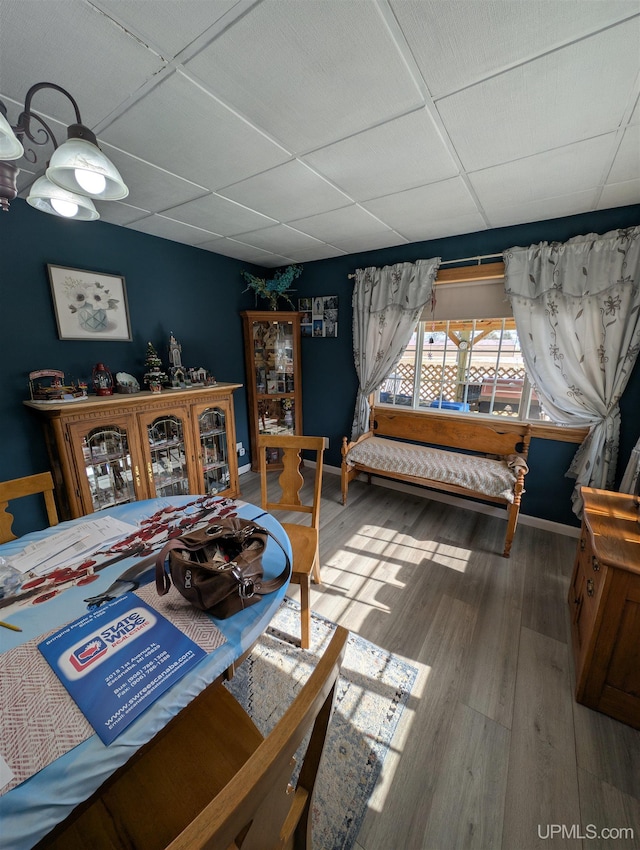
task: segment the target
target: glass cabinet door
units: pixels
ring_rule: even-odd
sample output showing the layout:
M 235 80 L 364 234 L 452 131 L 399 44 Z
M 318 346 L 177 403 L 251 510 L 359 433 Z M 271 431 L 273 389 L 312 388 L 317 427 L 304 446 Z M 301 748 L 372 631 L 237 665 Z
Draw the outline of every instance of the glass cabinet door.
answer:
M 198 413 L 198 428 L 204 485 L 204 493 L 209 494 L 218 493 L 229 488 L 230 484 L 230 475 L 227 436 L 227 430 L 226 411 L 220 407 L 206 407 Z
M 289 321 L 255 321 L 252 326 L 253 342 L 253 352 L 256 390 L 259 397 L 264 395 L 279 396 L 286 394 L 293 396 L 296 390 L 293 350 L 293 324 Z
M 130 450 L 127 430 L 117 425 L 104 425 L 95 428 L 81 435 L 80 447 L 94 511 L 137 500 L 134 482 L 134 470 Z
M 147 462 L 147 474 L 150 484 L 155 490 L 155 495 L 159 497 L 189 494 L 187 455 L 183 420 L 177 415 L 161 415 L 146 425 L 151 460 Z

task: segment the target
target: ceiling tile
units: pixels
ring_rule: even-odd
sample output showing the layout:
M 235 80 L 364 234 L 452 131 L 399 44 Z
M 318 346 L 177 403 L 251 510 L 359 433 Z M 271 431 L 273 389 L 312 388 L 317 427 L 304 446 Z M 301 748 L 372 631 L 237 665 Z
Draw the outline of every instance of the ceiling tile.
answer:
M 597 209 L 604 209 L 640 203 L 640 178 L 624 182 L 606 185 L 603 189 L 600 199 L 597 205 Z
M 289 255 L 292 250 L 310 249 L 317 244 L 318 240 L 314 239 L 306 234 L 285 225 L 279 225 L 256 231 L 235 235 L 238 241 L 257 247 L 283 254 Z
M 262 213 L 282 222 L 289 221 L 340 207 L 351 203 L 351 199 L 331 185 L 299 161 L 294 160 L 221 190 L 219 194 L 251 207 Z
M 621 143 L 615 158 L 610 172 L 607 178 L 607 183 L 618 183 L 634 179 L 640 177 L 640 124 L 636 124 L 627 128 L 624 133 Z
M 23 103 L 29 86 L 42 81 L 50 81 L 68 90 L 78 104 L 83 123 L 92 128 L 162 68 L 163 62 L 152 52 L 89 4 L 70 0 L 47 2 L 40 0 L 1 0 L 0 5 L 0 76 L 2 91 Z M 75 123 L 73 107 L 64 95 L 50 90 L 41 90 L 33 96 L 33 109 L 67 124 Z
M 209 28 L 236 4 L 237 0 L 207 0 L 207 2 L 192 2 L 192 0 L 173 0 L 173 2 L 155 2 L 151 15 L 148 0 L 92 0 L 93 5 L 97 6 L 123 25 L 125 29 L 159 51 L 166 59 L 174 56 Z
M 423 100 L 374 2 L 364 2 L 279 0 L 260 4 L 185 65 L 187 69 L 252 122 L 265 130 L 295 154 L 321 146 L 422 105 Z
M 535 221 L 542 221 L 554 218 L 579 214 L 593 210 L 598 192 L 595 188 L 565 196 L 547 198 L 526 203 L 506 206 L 489 217 L 490 227 L 500 227 Z
M 180 73 L 175 73 L 164 80 L 105 130 L 100 134 L 103 140 L 173 173 L 213 190 L 288 160 L 288 154 L 229 110 Z
M 277 255 L 272 252 L 265 251 L 239 242 L 235 240 L 226 238 L 206 242 L 198 246 L 200 248 L 268 268 L 286 265 L 290 262 L 290 258 Z
M 638 68 L 638 45 L 640 41 L 640 17 L 615 27 L 602 33 L 438 101 L 437 106 L 452 142 L 465 168 L 472 171 L 546 150 L 617 129 L 628 105 Z
M 233 236 L 240 233 L 256 230 L 273 225 L 275 220 L 221 196 L 217 194 L 206 194 L 208 195 L 164 211 L 171 218 L 197 226 L 206 226 L 225 236 Z
M 155 214 L 128 225 L 131 229 L 179 242 L 196 246 L 208 241 L 217 234 L 170 219 L 161 215 Z
M 96 201 L 94 203 L 100 215 L 100 219 L 109 223 L 122 226 L 128 225 L 150 215 L 150 211 L 138 208 L 123 202 L 115 201 Z
M 587 187 L 592 188 L 600 185 L 617 135 L 612 133 L 582 142 L 469 174 L 469 179 L 485 212 L 491 217 L 506 206 L 514 206 L 561 195 L 570 195 Z
M 410 240 L 392 230 L 387 230 L 382 232 L 365 236 L 359 236 L 355 235 L 347 237 L 341 240 L 341 245 L 335 247 L 340 247 L 347 253 L 357 253 L 366 251 L 391 247 L 402 244 L 407 244 Z
M 291 222 L 292 226 L 320 240 L 341 248 L 345 247 L 344 242 L 349 240 L 353 237 L 357 238 L 378 236 L 390 232 L 390 228 L 360 206 L 354 204 L 350 206 Z
M 209 192 L 206 188 L 183 179 L 138 158 L 127 154 L 101 141 L 101 148 L 117 168 L 130 191 L 126 201 L 130 204 L 154 212 L 161 211 L 172 205 L 199 197 Z
M 431 237 L 435 232 L 439 236 L 447 235 L 442 229 L 442 220 L 460 220 L 460 225 L 467 229 L 457 232 L 467 232 L 484 229 L 486 225 L 478 211 L 469 191 L 461 178 L 453 178 L 441 182 L 408 190 L 365 202 L 361 204 L 390 227 L 411 241 L 421 241 Z
M 458 169 L 427 111 L 422 109 L 333 144 L 307 155 L 303 159 L 353 197 L 363 200 L 458 175 Z
M 327 245 L 320 243 L 317 247 L 310 249 L 294 250 L 290 252 L 290 259 L 297 263 L 311 262 L 313 261 L 346 255 L 348 253 L 331 245 Z
M 637 0 L 608 0 L 604 2 L 585 2 L 581 0 L 526 0 L 522 3 L 509 0 L 483 0 L 477 3 L 465 0 L 389 0 L 393 11 L 402 28 L 412 53 L 433 96 L 437 97 L 454 91 L 503 69 L 620 20 L 639 11 Z

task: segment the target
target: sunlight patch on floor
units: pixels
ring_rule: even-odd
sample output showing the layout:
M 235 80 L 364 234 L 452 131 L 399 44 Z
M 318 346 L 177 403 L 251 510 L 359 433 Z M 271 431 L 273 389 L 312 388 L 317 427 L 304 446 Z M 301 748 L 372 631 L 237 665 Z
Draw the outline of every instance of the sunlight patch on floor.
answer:
M 404 709 L 403 714 L 384 762 L 381 773 L 373 793 L 368 803 L 368 808 L 374 811 L 381 812 L 384 807 L 387 796 L 392 788 L 400 760 L 406 748 L 410 748 L 413 739 L 411 734 L 413 723 L 415 719 L 415 704 L 425 693 L 431 671 L 431 667 L 409 659 L 405 659 L 418 669 L 418 676 L 414 685 L 408 704 Z

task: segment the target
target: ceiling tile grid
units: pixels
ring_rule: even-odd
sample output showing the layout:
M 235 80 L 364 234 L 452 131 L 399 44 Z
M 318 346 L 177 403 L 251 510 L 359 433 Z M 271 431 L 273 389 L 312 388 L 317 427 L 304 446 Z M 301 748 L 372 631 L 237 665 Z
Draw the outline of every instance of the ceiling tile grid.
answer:
M 83 121 L 96 131 L 101 145 L 123 176 L 131 192 L 125 201 L 96 204 L 104 221 L 269 267 L 640 202 L 640 0 L 277 0 L 163 0 L 152 5 L 144 0 L 0 0 L 0 97 L 15 123 L 29 86 L 45 79 L 65 87 L 78 102 Z M 62 140 L 74 110 L 61 93 L 41 90 L 32 103 Z M 37 164 L 19 160 L 18 187 L 23 198 L 53 150 L 51 145 L 38 149 Z

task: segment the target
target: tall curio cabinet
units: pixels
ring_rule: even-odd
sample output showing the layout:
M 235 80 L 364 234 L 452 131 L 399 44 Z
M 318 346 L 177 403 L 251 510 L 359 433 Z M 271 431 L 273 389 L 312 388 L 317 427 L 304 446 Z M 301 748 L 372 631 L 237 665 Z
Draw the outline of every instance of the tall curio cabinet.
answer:
M 293 311 L 247 311 L 242 313 L 249 411 L 249 423 L 251 442 L 252 470 L 258 471 L 256 446 L 258 434 L 302 434 L 302 410 L 300 344 L 300 314 Z M 276 467 L 281 463 L 277 452 L 273 451 L 267 455 L 267 464 Z
M 55 483 L 58 508 L 63 519 L 74 518 L 120 504 L 144 499 L 192 494 L 219 494 L 234 497 L 239 493 L 234 413 L 232 393 L 241 384 L 218 384 L 214 386 L 87 398 L 73 403 L 28 401 L 24 403 L 36 412 L 42 420 Z

